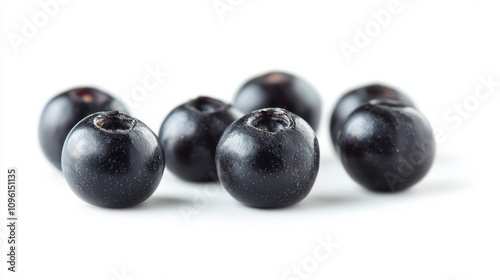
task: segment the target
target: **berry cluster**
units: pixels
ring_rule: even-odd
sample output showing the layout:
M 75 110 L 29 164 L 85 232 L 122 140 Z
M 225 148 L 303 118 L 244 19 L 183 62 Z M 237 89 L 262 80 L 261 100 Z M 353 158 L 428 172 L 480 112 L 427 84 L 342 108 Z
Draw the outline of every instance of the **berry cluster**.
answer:
M 273 208 L 290 206 L 303 200 L 313 187 L 319 168 L 319 145 L 315 133 L 321 116 L 321 100 L 315 89 L 306 81 L 288 73 L 273 72 L 252 79 L 245 83 L 236 95 L 232 106 L 211 97 L 199 97 L 178 106 L 165 117 L 158 136 L 142 122 L 130 115 L 123 103 L 105 92 L 92 88 L 76 88 L 57 95 L 44 108 L 39 126 L 39 138 L 43 151 L 52 164 L 61 170 L 74 193 L 86 202 L 102 207 L 117 208 L 130 207 L 145 201 L 153 194 L 160 182 L 165 168 L 183 180 L 197 182 L 220 181 L 229 194 L 245 205 L 261 208 Z M 370 85 L 351 91 L 340 99 L 333 110 L 330 127 L 332 141 L 346 171 L 358 183 L 368 189 L 378 192 L 397 192 L 408 188 L 423 178 L 431 167 L 435 152 L 435 143 L 431 127 L 409 98 L 397 90 L 381 85 Z

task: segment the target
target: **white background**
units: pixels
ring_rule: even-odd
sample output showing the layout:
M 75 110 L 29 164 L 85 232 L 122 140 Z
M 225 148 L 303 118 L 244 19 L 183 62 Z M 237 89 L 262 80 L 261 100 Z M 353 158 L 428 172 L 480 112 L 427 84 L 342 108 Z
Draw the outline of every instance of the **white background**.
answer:
M 474 103 L 474 93 L 482 77 L 500 80 L 499 1 L 400 1 L 400 12 L 348 61 L 339 46 L 343 42 L 353 45 L 357 27 L 363 29 L 374 19 L 371 13 L 387 8 L 390 0 L 364 1 L 229 1 L 236 5 L 220 18 L 211 1 L 90 1 L 74 0 L 62 5 L 33 36 L 17 46 L 10 41 L 15 36 L 22 36 L 23 27 L 44 9 L 35 1 L 1 1 L 1 46 L 2 182 L 6 181 L 6 168 L 14 166 L 19 170 L 19 192 L 18 273 L 6 272 L 5 225 L 2 217 L 2 273 L 12 279 L 256 279 L 319 279 L 434 279 L 439 280 L 500 279 L 500 186 L 498 182 L 500 86 L 484 100 Z M 134 115 L 157 132 L 164 117 L 175 106 L 199 95 L 210 95 L 230 102 L 239 86 L 250 77 L 275 69 L 295 73 L 312 83 L 323 96 L 323 117 L 318 135 L 321 148 L 321 168 L 315 187 L 306 199 L 294 207 L 277 210 L 259 210 L 242 206 L 217 186 L 194 185 L 180 181 L 167 171 L 156 193 L 140 207 L 123 210 L 100 209 L 82 202 L 70 191 L 61 175 L 43 156 L 37 140 L 37 123 L 43 106 L 52 96 L 74 86 L 87 85 L 99 87 L 125 100 L 134 110 Z M 347 176 L 332 149 L 328 131 L 329 116 L 338 97 L 347 90 L 372 82 L 381 82 L 395 86 L 411 96 L 436 129 L 442 129 L 435 165 L 426 178 L 409 191 L 395 195 L 381 195 L 364 191 Z M 147 69 L 156 67 L 170 74 L 140 100 L 130 95 L 148 74 Z M 340 245 L 314 268 L 313 258 L 320 238 L 336 240 Z M 448 111 L 467 99 L 473 111 L 464 118 Z M 294 266 L 304 264 L 309 272 L 301 278 L 286 273 Z M 5 215 L 5 188 L 1 187 L 1 217 Z M 442 118 L 446 113 L 456 117 L 453 122 Z M 181 209 L 193 211 L 187 217 Z

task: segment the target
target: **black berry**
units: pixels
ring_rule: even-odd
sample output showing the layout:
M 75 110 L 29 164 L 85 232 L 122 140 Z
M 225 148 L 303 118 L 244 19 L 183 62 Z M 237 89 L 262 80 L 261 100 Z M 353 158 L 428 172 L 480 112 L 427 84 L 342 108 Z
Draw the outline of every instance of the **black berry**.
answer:
M 335 107 L 331 116 L 330 129 L 331 138 L 338 153 L 338 133 L 343 124 L 351 113 L 360 106 L 374 99 L 386 99 L 399 101 L 409 106 L 414 106 L 413 102 L 404 94 L 393 88 L 382 85 L 374 84 L 355 89 L 345 94 L 340 98 Z
M 242 116 L 241 112 L 229 105 L 219 100 L 207 97 L 199 97 L 183 104 L 175 108 L 165 119 L 161 127 L 159 135 L 160 140 L 165 152 L 166 167 L 173 173 L 184 180 L 203 182 L 217 180 L 217 176 L 215 162 L 215 152 L 217 144 L 222 134 L 229 124 Z
M 60 94 L 51 99 L 45 107 L 39 122 L 39 140 L 43 151 L 51 163 L 59 169 L 61 169 L 61 155 L 64 142 L 71 129 L 81 120 L 85 117 L 93 113 L 104 111 L 118 110 L 123 112 L 127 112 L 124 104 L 108 94 L 95 88 L 85 87 L 81 88 L 75 88 Z
M 422 179 L 431 168 L 435 154 L 435 142 L 432 129 L 425 117 L 414 108 L 394 100 L 373 100 L 355 110 L 347 119 L 339 134 L 339 144 L 340 156 L 344 167 L 351 178 L 366 188 L 378 192 L 395 192 L 407 189 Z
M 153 194 L 161 180 L 165 167 L 163 150 L 156 135 L 142 122 L 125 114 L 115 111 L 111 112 L 99 112 L 86 117 L 75 126 L 69 134 L 64 145 L 62 155 L 62 170 L 67 182 L 75 194 L 88 203 L 102 207 L 115 208 L 129 207 L 143 202 Z
M 274 208 L 292 205 L 304 199 L 310 191 L 315 181 L 319 166 L 319 145 L 313 130 L 303 119 L 292 113 L 280 108 L 269 108 L 254 111 L 244 116 L 229 126 L 224 133 L 217 147 L 216 156 L 216 162 L 220 181 L 228 192 L 240 202 L 249 206 L 263 208 Z
M 283 108 L 301 117 L 315 130 L 318 128 L 321 114 L 321 101 L 318 92 L 308 83 L 302 79 L 293 75 L 282 72 L 272 72 L 254 78 L 244 84 L 235 97 L 234 102 L 234 106 L 246 113 L 259 109 L 274 107 Z

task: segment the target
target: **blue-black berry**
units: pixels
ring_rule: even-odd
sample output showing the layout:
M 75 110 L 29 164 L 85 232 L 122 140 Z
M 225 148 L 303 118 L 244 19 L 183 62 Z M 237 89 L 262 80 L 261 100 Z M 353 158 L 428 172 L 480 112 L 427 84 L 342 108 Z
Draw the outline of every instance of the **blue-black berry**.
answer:
M 301 78 L 291 74 L 282 72 L 272 72 L 253 78 L 244 84 L 235 97 L 234 102 L 234 106 L 246 113 L 248 113 L 254 110 L 273 107 L 277 107 L 285 109 L 301 117 L 315 130 L 318 128 L 321 114 L 321 100 L 317 91 L 307 82 Z
M 331 138 L 338 153 L 338 139 L 339 135 L 338 133 L 345 121 L 354 110 L 372 100 L 377 99 L 396 100 L 406 105 L 414 107 L 413 102 L 406 95 L 395 89 L 387 86 L 376 84 L 365 86 L 353 90 L 343 95 L 336 104 L 331 117 L 330 126 L 330 130 Z
M 249 206 L 263 208 L 275 208 L 289 206 L 299 202 L 307 196 L 314 184 L 319 169 L 319 145 L 313 130 L 303 119 L 288 111 L 280 108 L 268 108 L 251 112 L 230 125 L 224 133 L 217 147 L 216 156 L 216 162 L 220 181 L 228 192 L 237 200 Z
M 81 120 L 85 117 L 93 113 L 104 111 L 118 110 L 126 113 L 127 111 L 124 104 L 105 92 L 94 88 L 86 87 L 81 88 L 75 88 L 62 93 L 56 96 L 46 104 L 39 122 L 39 127 L 38 131 L 39 139 L 43 152 L 52 164 L 59 169 L 61 169 L 61 155 L 64 142 L 71 129 Z
M 217 175 L 215 163 L 215 151 L 220 138 L 226 128 L 234 121 L 243 115 L 240 111 L 225 103 L 219 100 L 207 97 L 199 97 L 182 104 L 175 108 L 165 119 L 161 127 L 159 135 L 160 140 L 165 152 L 166 166 L 172 173 L 185 180 L 198 182 L 217 181 Z
M 99 112 L 86 117 L 75 126 L 69 134 L 64 145 L 62 155 L 62 169 L 66 180 L 75 194 L 88 203 L 98 206 L 112 208 L 131 207 L 144 201 L 153 194 L 161 180 L 165 166 L 163 150 L 156 135 L 142 122 L 134 118 L 116 111 L 109 112 Z
M 395 192 L 404 190 L 412 186 L 422 179 L 431 168 L 435 154 L 435 142 L 431 126 L 424 116 L 414 108 L 393 100 L 373 100 L 358 108 L 348 117 L 340 131 L 338 144 L 342 163 L 350 177 L 366 188 L 378 192 Z

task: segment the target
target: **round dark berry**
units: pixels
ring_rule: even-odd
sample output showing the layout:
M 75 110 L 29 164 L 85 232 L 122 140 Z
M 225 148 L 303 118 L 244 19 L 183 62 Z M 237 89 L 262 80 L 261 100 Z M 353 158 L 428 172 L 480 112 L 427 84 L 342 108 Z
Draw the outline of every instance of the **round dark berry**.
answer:
M 85 87 L 81 88 L 75 88 L 57 95 L 47 103 L 40 118 L 38 131 L 40 144 L 44 153 L 51 163 L 59 169 L 61 169 L 61 155 L 64 142 L 71 129 L 81 120 L 85 117 L 93 113 L 104 111 L 118 110 L 123 112 L 127 112 L 124 104 L 108 94 L 95 88 Z
M 353 111 L 362 105 L 374 99 L 382 99 L 397 100 L 409 106 L 415 107 L 414 106 L 413 102 L 404 94 L 392 88 L 382 85 L 375 84 L 373 85 L 365 86 L 353 90 L 345 94 L 340 98 L 335 107 L 331 116 L 330 129 L 331 138 L 338 153 L 338 133 L 344 122 Z
M 199 97 L 183 104 L 177 107 L 167 115 L 161 127 L 159 135 L 160 141 L 165 150 L 166 167 L 173 173 L 184 180 L 200 182 L 217 181 L 217 175 L 215 163 L 215 151 L 219 140 L 226 127 L 243 115 L 241 112 L 229 105 L 219 100 L 207 97 Z
M 301 117 L 315 130 L 318 128 L 321 114 L 321 101 L 318 92 L 308 83 L 302 79 L 291 74 L 280 72 L 272 72 L 254 78 L 244 84 L 235 97 L 234 102 L 234 106 L 246 113 L 259 109 L 274 107 L 283 108 Z
M 217 147 L 216 156 L 217 171 L 221 182 L 225 188 L 235 199 L 248 206 L 262 208 L 272 208 L 285 207 L 297 203 L 306 197 L 314 184 L 319 169 L 319 145 L 313 130 L 303 119 L 292 113 L 280 108 L 268 108 L 251 112 L 230 125 L 224 133 Z
M 165 167 L 163 150 L 156 135 L 142 122 L 134 118 L 116 111 L 95 113 L 81 120 L 70 132 L 63 147 L 62 158 L 62 169 L 66 180 L 74 193 L 83 200 L 91 204 L 102 207 L 115 208 L 131 207 L 144 201 L 153 194 L 161 180 Z
M 351 178 L 366 188 L 378 192 L 395 192 L 407 189 L 422 179 L 431 168 L 435 154 L 435 142 L 432 129 L 425 117 L 414 108 L 393 100 L 373 100 L 355 110 L 347 119 L 339 134 L 339 147 L 341 160 L 345 169 Z

